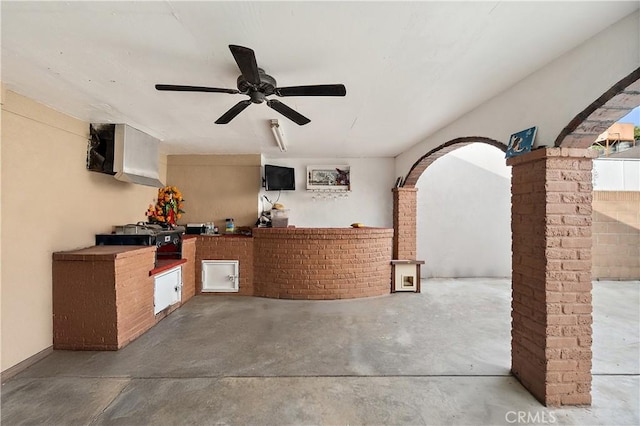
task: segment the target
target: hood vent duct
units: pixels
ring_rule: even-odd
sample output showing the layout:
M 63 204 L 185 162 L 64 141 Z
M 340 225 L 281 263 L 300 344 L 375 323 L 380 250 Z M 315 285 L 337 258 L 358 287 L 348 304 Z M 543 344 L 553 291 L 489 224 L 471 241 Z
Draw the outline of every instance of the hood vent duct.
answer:
M 90 124 L 91 139 L 89 146 L 87 160 L 87 169 L 114 175 L 116 179 L 126 182 L 155 187 L 161 187 L 165 185 L 159 180 L 158 140 L 147 134 L 125 124 Z

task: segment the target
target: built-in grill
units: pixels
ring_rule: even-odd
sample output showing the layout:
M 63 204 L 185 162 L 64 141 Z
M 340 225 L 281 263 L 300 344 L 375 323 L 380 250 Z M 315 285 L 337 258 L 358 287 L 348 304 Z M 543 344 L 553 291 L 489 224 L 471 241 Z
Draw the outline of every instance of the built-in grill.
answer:
M 154 245 L 157 247 L 156 256 L 156 263 L 162 259 L 182 259 L 182 236 L 185 230 L 184 226 L 177 226 L 172 229 L 165 228 L 160 225 L 138 223 L 120 226 L 115 226 L 112 234 L 96 234 L 95 239 L 95 245 L 137 245 L 150 246 Z

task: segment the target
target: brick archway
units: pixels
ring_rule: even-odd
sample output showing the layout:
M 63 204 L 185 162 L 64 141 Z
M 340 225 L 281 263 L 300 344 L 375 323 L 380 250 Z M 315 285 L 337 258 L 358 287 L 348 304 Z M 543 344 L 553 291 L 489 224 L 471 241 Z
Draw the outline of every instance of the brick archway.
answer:
M 428 152 L 417 161 L 413 165 L 407 175 L 402 186 L 406 188 L 414 188 L 418 180 L 427 167 L 439 158 L 461 147 L 474 143 L 485 143 L 496 147 L 505 153 L 508 147 L 502 142 L 490 138 L 474 136 L 464 137 L 454 139 L 447 142 Z
M 605 131 L 614 123 L 640 104 L 640 67 L 614 85 L 601 96 L 576 116 L 569 123 L 560 133 L 553 144 L 557 147 L 578 148 L 587 148 L 591 146 L 599 135 Z
M 439 158 L 461 147 L 474 143 L 484 143 L 496 147 L 506 153 L 507 146 L 499 141 L 484 137 L 470 136 L 453 139 L 429 151 L 413 164 L 401 187 L 393 189 L 393 224 L 394 228 L 393 249 L 393 259 L 415 260 L 417 253 L 417 233 L 416 229 L 417 213 L 417 192 L 416 183 L 426 168 Z
M 510 159 L 507 164 L 512 166 L 512 373 L 544 405 L 591 405 L 592 314 L 591 283 L 591 208 L 592 195 L 591 168 L 595 152 L 587 149 L 604 130 L 640 104 L 640 67 L 617 83 L 570 121 L 557 137 L 552 148 L 541 149 Z M 506 146 L 498 141 L 480 137 L 464 137 L 449 141 L 422 156 L 411 168 L 402 187 L 394 189 L 394 259 L 416 259 L 416 184 L 423 171 L 438 158 L 460 147 L 476 142 L 487 143 L 506 152 Z

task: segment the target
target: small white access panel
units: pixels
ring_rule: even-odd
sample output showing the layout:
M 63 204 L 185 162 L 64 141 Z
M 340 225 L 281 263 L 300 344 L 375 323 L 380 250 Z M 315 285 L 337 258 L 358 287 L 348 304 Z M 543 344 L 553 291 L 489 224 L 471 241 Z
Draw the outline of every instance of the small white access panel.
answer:
M 239 292 L 239 261 L 221 260 L 202 260 L 202 292 Z
M 181 266 L 179 266 L 159 274 L 154 277 L 154 314 L 157 314 L 164 309 L 180 301 L 181 301 L 182 285 L 182 278 L 181 274 L 182 270 Z
M 420 265 L 424 264 L 424 261 L 416 260 L 391 260 L 392 268 L 392 292 L 399 292 L 404 291 L 420 293 L 421 292 L 420 285 Z

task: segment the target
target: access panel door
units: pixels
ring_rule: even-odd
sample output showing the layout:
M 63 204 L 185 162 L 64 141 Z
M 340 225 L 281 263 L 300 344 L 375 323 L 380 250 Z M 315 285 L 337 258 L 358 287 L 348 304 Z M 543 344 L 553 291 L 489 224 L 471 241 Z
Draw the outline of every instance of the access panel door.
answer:
M 154 277 L 154 314 L 157 314 L 164 309 L 180 301 L 181 301 L 182 277 L 182 270 L 181 266 L 179 266 L 159 274 Z
M 235 260 L 202 260 L 202 292 L 239 292 L 239 261 Z

